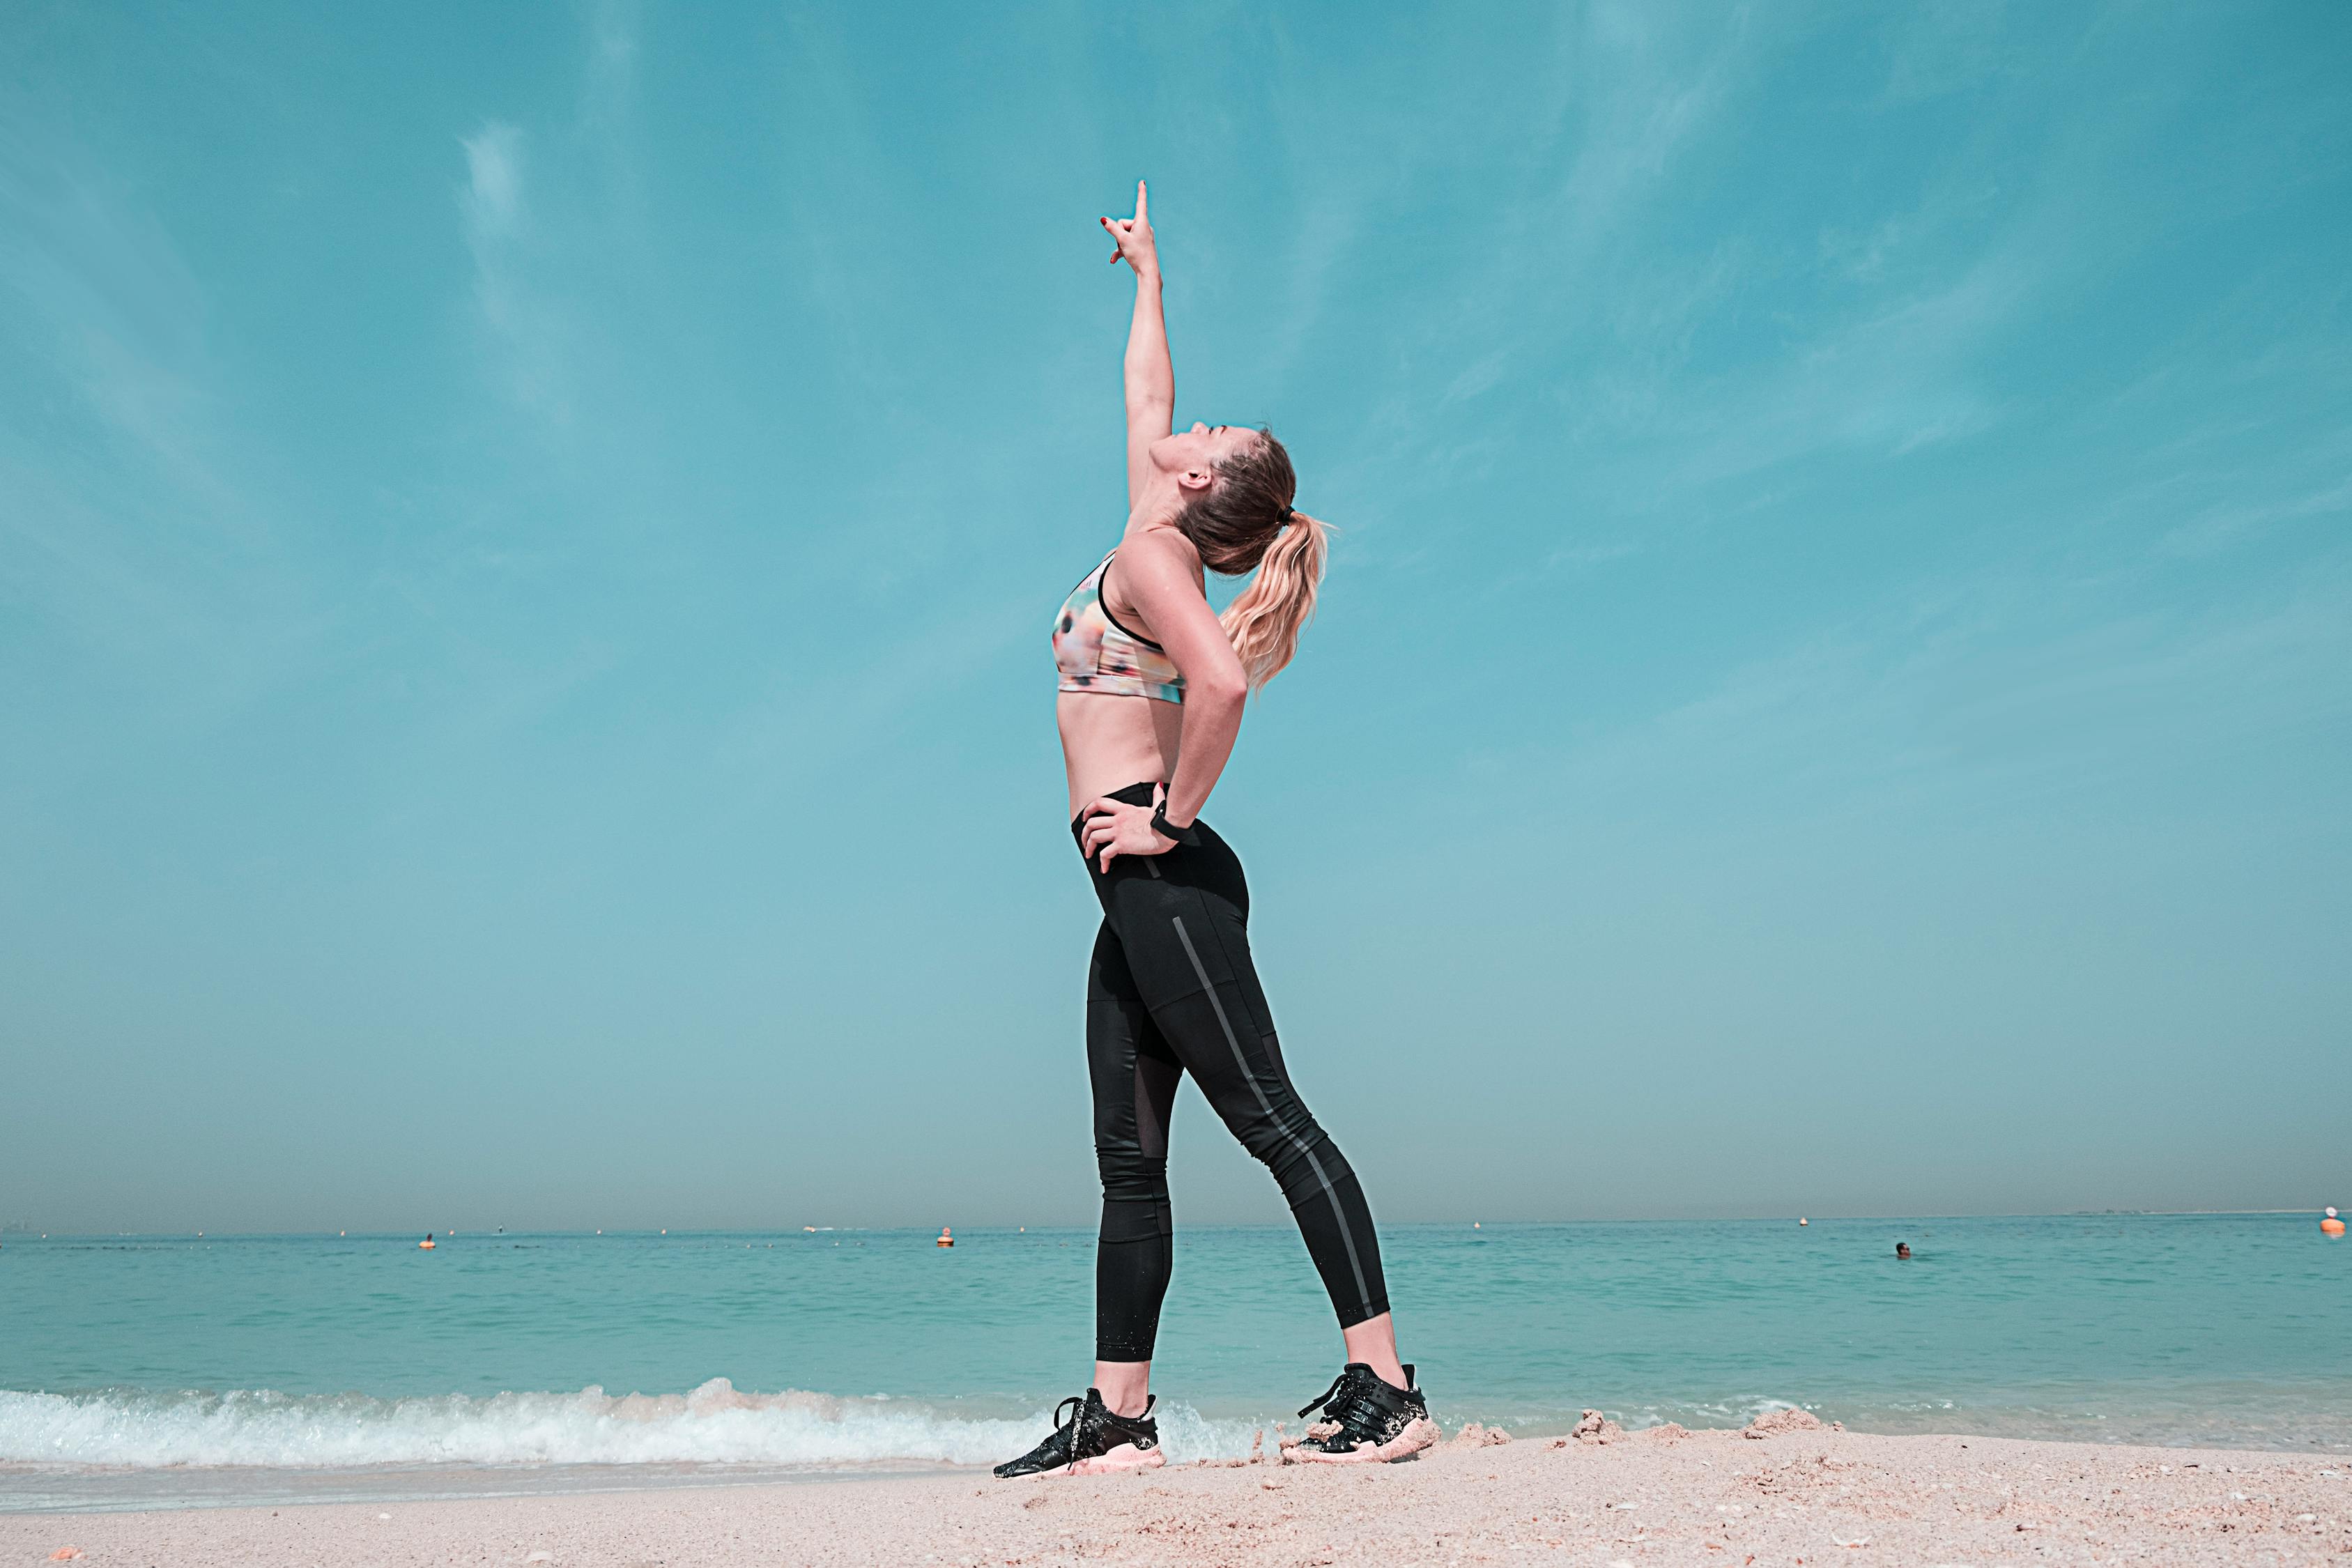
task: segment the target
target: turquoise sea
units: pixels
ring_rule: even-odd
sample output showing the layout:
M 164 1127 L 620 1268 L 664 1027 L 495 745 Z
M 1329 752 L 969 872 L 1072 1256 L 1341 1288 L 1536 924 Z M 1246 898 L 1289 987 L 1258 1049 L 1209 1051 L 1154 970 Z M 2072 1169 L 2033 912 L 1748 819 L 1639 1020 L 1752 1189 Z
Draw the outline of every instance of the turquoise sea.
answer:
M 986 1463 L 1028 1447 L 1055 1399 L 1083 1388 L 1090 1365 L 1092 1233 L 961 1229 L 950 1251 L 926 1231 L 795 1231 L 755 1234 L 457 1234 L 424 1253 L 412 1237 L 0 1237 L 0 1510 L 669 1484 Z M 1632 1425 L 1738 1426 L 1767 1406 L 1796 1403 L 1858 1429 L 2352 1451 L 2352 1247 L 2322 1239 L 2314 1215 L 2160 1215 L 1395 1226 L 1382 1233 L 1402 1342 L 1444 1426 L 1479 1419 L 1527 1436 L 1563 1430 L 1588 1405 Z M 1172 1456 L 1233 1455 L 1327 1384 L 1340 1358 L 1326 1305 L 1295 1232 L 1258 1227 L 1183 1231 L 1155 1380 Z

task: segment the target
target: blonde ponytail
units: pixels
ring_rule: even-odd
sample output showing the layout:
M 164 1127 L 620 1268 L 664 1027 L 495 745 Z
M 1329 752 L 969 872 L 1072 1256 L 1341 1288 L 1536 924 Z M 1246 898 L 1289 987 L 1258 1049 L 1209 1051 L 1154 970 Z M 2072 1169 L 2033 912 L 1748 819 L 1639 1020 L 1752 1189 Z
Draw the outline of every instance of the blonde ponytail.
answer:
M 1254 580 L 1220 617 L 1245 672 L 1253 693 L 1278 674 L 1294 658 L 1300 632 L 1311 617 L 1327 558 L 1329 526 L 1304 513 L 1292 510 L 1286 525 L 1266 549 Z

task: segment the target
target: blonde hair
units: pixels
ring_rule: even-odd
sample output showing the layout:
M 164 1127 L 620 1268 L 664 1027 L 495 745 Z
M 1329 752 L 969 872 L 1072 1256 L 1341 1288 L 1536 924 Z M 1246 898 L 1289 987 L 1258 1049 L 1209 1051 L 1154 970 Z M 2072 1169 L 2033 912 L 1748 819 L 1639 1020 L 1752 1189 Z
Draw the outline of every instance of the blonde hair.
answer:
M 1188 504 L 1175 521 L 1198 550 L 1204 566 L 1225 576 L 1256 571 L 1256 578 L 1220 617 L 1255 691 L 1270 680 L 1295 657 L 1299 634 L 1312 615 L 1328 553 L 1329 525 L 1292 509 L 1297 477 L 1285 447 L 1264 428 L 1258 443 L 1218 466 L 1215 485 Z
M 1293 510 L 1286 526 L 1262 556 L 1255 579 L 1220 617 L 1245 671 L 1253 692 L 1266 684 L 1294 658 L 1300 632 L 1312 616 L 1328 554 L 1328 524 Z

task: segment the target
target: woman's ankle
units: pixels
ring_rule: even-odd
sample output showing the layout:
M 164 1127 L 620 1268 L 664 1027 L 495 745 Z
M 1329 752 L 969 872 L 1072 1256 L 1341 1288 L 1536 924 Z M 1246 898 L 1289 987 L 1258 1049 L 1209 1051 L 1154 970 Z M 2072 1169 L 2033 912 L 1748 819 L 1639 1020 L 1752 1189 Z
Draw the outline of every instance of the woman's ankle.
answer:
M 1349 1360 L 1370 1366 L 1374 1373 L 1393 1386 L 1402 1389 L 1410 1387 L 1409 1375 L 1404 1372 L 1395 1342 L 1392 1318 L 1385 1311 L 1374 1318 L 1342 1330 Z
M 1097 1361 L 1095 1371 L 1095 1385 L 1107 1409 L 1113 1415 L 1130 1418 L 1143 1415 L 1150 1405 L 1150 1363 L 1113 1363 Z

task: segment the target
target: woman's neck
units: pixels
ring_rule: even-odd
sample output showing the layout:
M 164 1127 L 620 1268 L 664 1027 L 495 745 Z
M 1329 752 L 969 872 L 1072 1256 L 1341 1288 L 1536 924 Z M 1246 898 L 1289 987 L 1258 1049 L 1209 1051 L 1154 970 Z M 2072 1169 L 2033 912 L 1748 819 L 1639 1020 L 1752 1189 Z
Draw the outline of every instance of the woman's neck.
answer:
M 1185 496 L 1172 475 L 1160 475 L 1151 481 L 1131 507 L 1128 526 L 1129 533 L 1158 526 L 1174 527 L 1183 510 Z

